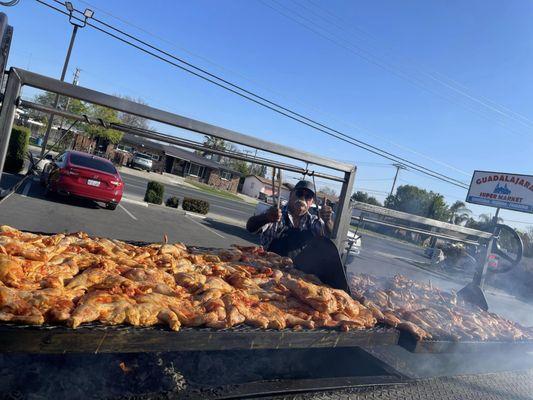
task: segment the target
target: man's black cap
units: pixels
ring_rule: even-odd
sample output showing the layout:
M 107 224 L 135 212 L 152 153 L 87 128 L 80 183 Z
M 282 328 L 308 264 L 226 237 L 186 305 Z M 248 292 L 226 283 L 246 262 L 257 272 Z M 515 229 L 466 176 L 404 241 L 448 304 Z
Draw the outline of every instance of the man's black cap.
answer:
M 301 180 L 296 184 L 292 190 L 293 191 L 299 190 L 300 189 L 304 189 L 309 190 L 314 196 L 315 194 L 314 187 L 311 181 Z

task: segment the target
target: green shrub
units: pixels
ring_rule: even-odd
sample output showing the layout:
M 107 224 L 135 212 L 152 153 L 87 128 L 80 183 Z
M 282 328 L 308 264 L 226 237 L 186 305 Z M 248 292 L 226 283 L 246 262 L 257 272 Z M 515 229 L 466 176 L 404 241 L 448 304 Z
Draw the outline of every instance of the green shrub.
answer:
M 196 199 L 188 198 L 184 198 L 182 204 L 182 209 L 186 211 L 189 211 L 198 213 L 203 214 L 207 214 L 209 211 L 209 204 L 207 201 Z
M 179 204 L 179 198 L 174 196 L 172 196 L 166 200 L 166 206 L 174 208 L 178 208 Z
M 162 203 L 162 199 L 161 198 L 156 192 L 152 190 L 148 190 L 145 194 L 144 201 L 149 203 L 156 204 L 160 204 Z
M 20 126 L 14 126 L 11 133 L 8 150 L 5 161 L 5 172 L 18 173 L 23 169 L 25 159 L 28 148 L 30 133 L 28 128 Z
M 150 181 L 147 185 L 144 201 L 155 204 L 162 204 L 163 200 L 164 190 L 164 185 L 158 182 L 154 181 Z

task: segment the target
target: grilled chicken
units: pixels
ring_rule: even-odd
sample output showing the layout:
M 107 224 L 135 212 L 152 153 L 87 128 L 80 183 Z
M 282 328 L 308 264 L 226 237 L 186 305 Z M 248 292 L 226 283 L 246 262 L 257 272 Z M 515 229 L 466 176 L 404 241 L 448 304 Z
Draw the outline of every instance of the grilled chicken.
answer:
M 46 235 L 29 234 L 6 226 L 0 226 L 0 321 L 37 324 L 48 323 L 63 323 L 75 328 L 85 323 L 96 322 L 109 325 L 126 324 L 137 326 L 165 325 L 176 331 L 182 327 L 199 326 L 222 329 L 244 324 L 265 329 L 298 329 L 335 328 L 343 330 L 372 328 L 378 322 L 409 331 L 418 338 L 447 337 L 455 339 L 484 340 L 506 339 L 513 340 L 532 338 L 532 332 L 498 316 L 458 303 L 455 295 L 442 292 L 431 285 L 414 282 L 402 276 L 379 279 L 366 275 L 352 276 L 354 299 L 342 291 L 325 286 L 315 277 L 294 269 L 289 259 L 253 246 L 234 246 L 229 249 L 201 249 L 166 243 L 137 246 L 116 240 L 90 237 L 85 233 Z
M 430 283 L 415 282 L 399 274 L 392 278 L 379 278 L 364 274 L 350 276 L 351 289 L 354 296 L 370 309 L 379 322 L 407 331 L 420 340 L 434 338 L 445 340 L 475 340 L 479 341 L 494 340 L 520 340 L 533 338 L 530 330 L 494 314 L 486 312 L 475 306 L 459 302 L 455 292 L 447 293 L 440 290 Z

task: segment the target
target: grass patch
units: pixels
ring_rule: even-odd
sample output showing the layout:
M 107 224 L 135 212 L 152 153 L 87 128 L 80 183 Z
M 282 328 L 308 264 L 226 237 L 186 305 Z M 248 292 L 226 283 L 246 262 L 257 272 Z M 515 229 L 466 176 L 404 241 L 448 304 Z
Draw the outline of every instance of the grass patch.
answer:
M 224 190 L 220 190 L 199 182 L 186 179 L 187 183 L 194 186 L 203 192 L 214 195 L 218 196 L 237 201 L 244 201 L 242 198 L 234 194 Z

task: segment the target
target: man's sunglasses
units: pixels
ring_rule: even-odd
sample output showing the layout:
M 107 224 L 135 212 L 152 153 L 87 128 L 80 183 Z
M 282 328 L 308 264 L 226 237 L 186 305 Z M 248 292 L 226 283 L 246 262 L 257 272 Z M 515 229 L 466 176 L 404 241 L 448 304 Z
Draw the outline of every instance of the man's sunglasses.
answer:
M 295 194 L 297 198 L 303 198 L 306 200 L 310 200 L 314 198 L 314 195 L 309 191 L 304 189 L 300 189 L 295 191 Z

